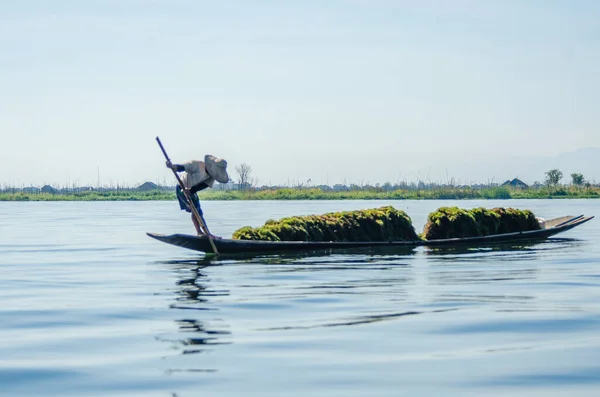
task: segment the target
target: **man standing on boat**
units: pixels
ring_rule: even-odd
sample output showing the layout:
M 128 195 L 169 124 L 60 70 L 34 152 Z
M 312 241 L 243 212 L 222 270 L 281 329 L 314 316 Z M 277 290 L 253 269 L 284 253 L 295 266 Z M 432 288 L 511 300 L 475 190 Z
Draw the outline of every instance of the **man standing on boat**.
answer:
M 229 177 L 227 171 L 227 162 L 223 159 L 218 158 L 211 155 L 206 155 L 203 161 L 192 161 L 182 164 L 173 164 L 167 161 L 167 167 L 176 172 L 184 172 L 182 179 L 183 184 L 204 224 L 206 224 L 197 194 L 200 191 L 213 186 L 215 180 L 220 183 L 225 183 L 229 182 Z M 179 201 L 180 209 L 191 213 L 191 209 L 180 185 L 176 186 L 176 195 Z M 192 215 L 192 221 L 197 231 L 198 235 L 205 235 L 198 221 L 192 212 Z M 211 235 L 215 239 L 216 237 Z

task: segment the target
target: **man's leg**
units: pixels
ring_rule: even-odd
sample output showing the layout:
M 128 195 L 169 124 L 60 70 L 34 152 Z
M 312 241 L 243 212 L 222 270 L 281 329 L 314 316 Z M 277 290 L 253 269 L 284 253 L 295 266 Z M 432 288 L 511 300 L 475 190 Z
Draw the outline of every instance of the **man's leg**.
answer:
M 209 233 L 207 228 L 206 227 L 206 222 L 204 218 L 202 209 L 201 209 L 199 200 L 197 196 L 193 197 L 194 204 L 203 223 L 205 227 L 202 227 L 194 217 L 194 224 L 196 225 L 199 235 L 206 235 L 210 234 L 210 237 L 214 239 L 221 239 L 221 237 L 216 236 L 211 233 Z
M 195 194 L 193 195 L 192 196 L 192 202 L 198 213 L 201 219 L 203 224 L 206 225 L 206 222 L 203 216 L 203 212 L 200 205 L 199 200 L 196 194 Z M 198 220 L 194 215 L 192 212 L 192 218 L 194 225 L 196 228 L 198 235 L 203 235 L 207 234 L 206 232 Z
M 192 221 L 196 229 L 198 235 L 203 235 L 205 234 L 202 230 L 200 225 L 195 215 L 192 212 L 192 217 L 191 215 Z
M 191 218 L 198 235 L 203 235 L 205 234 L 202 229 L 197 219 L 189 205 L 185 196 L 180 186 L 176 186 L 176 195 L 178 199 L 180 206 L 181 210 L 185 210 L 187 212 L 191 213 Z M 193 205 L 194 205 L 200 214 L 202 214 L 197 197 L 194 193 L 191 197 Z

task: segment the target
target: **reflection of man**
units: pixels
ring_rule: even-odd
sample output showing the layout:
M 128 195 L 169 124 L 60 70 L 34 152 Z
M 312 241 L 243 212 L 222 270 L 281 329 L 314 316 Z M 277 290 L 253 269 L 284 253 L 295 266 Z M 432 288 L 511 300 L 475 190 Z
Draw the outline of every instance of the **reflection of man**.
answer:
M 210 284 L 208 277 L 202 270 L 211 260 L 192 264 L 188 261 L 181 262 L 182 266 L 176 273 L 178 279 L 173 294 L 176 302 L 168 307 L 178 310 L 182 318 L 175 319 L 175 323 L 180 330 L 175 339 L 164 340 L 170 342 L 175 342 L 178 349 L 183 345 L 183 354 L 190 354 L 206 352 L 218 345 L 231 344 L 231 332 L 228 325 L 222 321 L 214 311 L 205 309 L 211 307 L 213 303 L 222 298 L 230 295 L 230 291 L 226 289 L 215 290 L 214 286 Z M 192 311 L 188 309 L 199 309 Z M 177 312 L 171 314 L 177 315 Z
M 182 179 L 185 189 L 189 193 L 191 200 L 202 220 L 206 224 L 197 194 L 197 192 L 213 186 L 215 180 L 221 183 L 226 183 L 230 180 L 227 171 L 227 162 L 223 159 L 217 158 L 211 155 L 206 155 L 203 161 L 191 161 L 180 165 L 167 162 L 167 167 L 177 172 L 184 172 Z M 179 185 L 176 189 L 176 195 L 179 201 L 180 209 L 190 213 L 192 212 L 184 193 Z M 198 235 L 205 235 L 196 217 L 192 213 L 192 219 Z

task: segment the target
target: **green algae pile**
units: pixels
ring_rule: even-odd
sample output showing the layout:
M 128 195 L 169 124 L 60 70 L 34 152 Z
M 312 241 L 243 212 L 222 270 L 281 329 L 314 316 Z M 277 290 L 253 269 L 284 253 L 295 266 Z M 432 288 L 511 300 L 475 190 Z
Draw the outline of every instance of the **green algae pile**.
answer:
M 469 210 L 456 207 L 442 207 L 429 214 L 422 236 L 417 236 L 410 218 L 406 213 L 389 206 L 373 209 L 328 213 L 321 215 L 298 216 L 268 221 L 261 227 L 253 228 L 249 226 L 243 227 L 234 232 L 232 238 L 239 240 L 285 241 L 314 241 L 359 242 L 431 240 L 454 238 L 476 237 L 541 229 L 535 216 L 531 211 L 511 208 L 476 208 Z
M 528 210 L 520 210 L 512 208 L 496 208 L 490 209 L 480 208 L 476 208 L 469 210 L 461 209 L 457 207 L 442 207 L 429 215 L 422 237 L 427 240 L 431 240 L 451 238 L 476 237 L 497 234 L 517 232 L 540 229 L 540 226 L 533 213 Z
M 415 231 L 410 218 L 406 213 L 391 206 L 373 209 L 330 213 L 320 215 L 298 216 L 285 218 L 278 220 L 269 220 L 261 227 L 253 228 L 248 226 L 241 228 L 234 232 L 232 238 L 239 240 L 288 241 L 325 241 L 348 242 L 383 241 L 418 240 L 419 238 Z

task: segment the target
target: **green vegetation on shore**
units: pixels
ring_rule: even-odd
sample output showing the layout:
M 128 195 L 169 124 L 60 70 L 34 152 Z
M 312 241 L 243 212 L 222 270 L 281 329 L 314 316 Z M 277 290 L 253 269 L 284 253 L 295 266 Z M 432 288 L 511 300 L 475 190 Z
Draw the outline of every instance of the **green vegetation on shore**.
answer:
M 199 194 L 201 200 L 403 200 L 407 199 L 414 200 L 496 199 L 547 199 L 570 198 L 600 198 L 600 187 L 592 186 L 585 187 L 571 186 L 545 186 L 538 188 L 529 188 L 525 189 L 506 187 L 475 188 L 469 187 L 442 187 L 419 189 L 400 189 L 388 191 L 375 188 L 366 190 L 334 191 L 326 191 L 316 188 L 284 188 L 257 190 L 205 190 Z M 139 191 L 133 189 L 113 191 L 89 191 L 73 193 L 48 193 L 0 192 L 0 201 L 135 201 L 172 200 L 176 199 L 174 191 L 166 190 Z
M 476 188 L 441 187 L 426 189 L 402 189 L 386 191 L 376 189 L 368 190 L 344 191 L 325 191 L 315 188 L 311 189 L 303 188 L 285 188 L 268 190 L 252 191 L 207 191 L 200 193 L 200 198 L 206 200 L 419 200 L 423 199 L 428 200 L 493 199 L 536 199 L 559 198 L 600 198 L 600 188 L 557 187 L 559 188 L 522 189 L 506 187 Z
M 537 182 L 529 186 L 517 178 L 498 184 L 456 185 L 453 178 L 448 184 L 428 183 L 421 181 L 414 183 L 401 182 L 394 185 L 388 182 L 381 185 L 321 185 L 310 187 L 301 184 L 295 187 L 267 186 L 255 186 L 250 177 L 252 169 L 249 165 L 243 164 L 235 169 L 239 177 L 237 183 L 232 180 L 227 184 L 219 184 L 198 194 L 202 200 L 391 200 L 450 200 L 473 199 L 543 199 L 566 198 L 600 198 L 600 185 L 592 184 L 579 173 L 571 173 L 571 184 L 561 184 L 562 172 L 558 169 L 552 169 L 546 172 L 544 184 Z M 0 201 L 133 201 L 176 200 L 174 187 L 161 186 L 152 182 L 146 182 L 137 187 L 74 187 L 56 188 L 46 184 L 43 188 L 31 187 L 4 187 L 0 189 Z
M 176 200 L 174 192 L 159 190 L 143 192 L 132 190 L 119 190 L 117 191 L 107 191 L 103 192 L 93 191 L 89 191 L 74 193 L 62 193 L 58 194 L 50 193 L 26 193 L 20 192 L 14 193 L 0 192 L 0 201 L 141 201 L 164 200 Z

